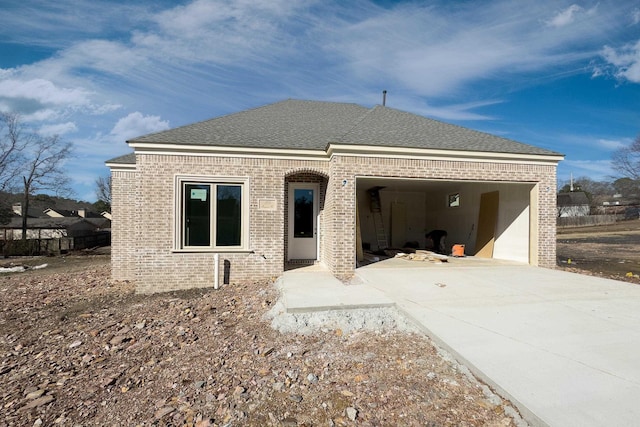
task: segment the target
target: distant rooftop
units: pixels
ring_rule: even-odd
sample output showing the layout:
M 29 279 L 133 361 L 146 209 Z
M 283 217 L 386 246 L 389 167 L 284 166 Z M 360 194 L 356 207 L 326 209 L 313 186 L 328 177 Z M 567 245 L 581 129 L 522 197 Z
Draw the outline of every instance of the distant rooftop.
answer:
M 590 203 L 587 196 L 584 192 L 571 192 L 567 193 L 559 193 L 557 197 L 557 206 L 568 206 L 585 205 L 589 205 Z

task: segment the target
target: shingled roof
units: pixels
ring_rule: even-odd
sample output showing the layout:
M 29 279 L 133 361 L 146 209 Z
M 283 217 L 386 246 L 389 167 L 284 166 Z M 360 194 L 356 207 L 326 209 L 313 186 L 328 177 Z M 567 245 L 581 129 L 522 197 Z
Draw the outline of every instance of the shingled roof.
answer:
M 128 143 L 145 143 L 276 149 L 326 150 L 329 144 L 469 151 L 558 156 L 559 153 L 507 139 L 379 105 L 369 109 L 356 104 L 316 101 L 286 100 L 257 108 L 132 139 Z
M 590 204 L 589 200 L 587 196 L 584 192 L 572 192 L 568 193 L 559 193 L 557 196 L 557 206 L 569 206 L 588 205 Z
M 126 165 L 129 164 L 135 164 L 136 160 L 135 155 L 135 153 L 130 153 L 125 155 L 124 155 L 108 160 L 107 163 L 118 164 Z

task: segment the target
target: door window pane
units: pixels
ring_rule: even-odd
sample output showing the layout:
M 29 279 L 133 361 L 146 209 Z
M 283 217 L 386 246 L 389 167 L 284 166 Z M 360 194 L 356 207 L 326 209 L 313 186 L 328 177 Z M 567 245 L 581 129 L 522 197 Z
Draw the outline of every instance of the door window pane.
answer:
M 241 220 L 242 216 L 241 207 L 241 199 L 242 195 L 241 186 L 237 185 L 217 185 L 216 216 L 216 246 L 241 246 Z
M 313 238 L 313 231 L 314 213 L 313 202 L 314 198 L 312 189 L 294 189 L 294 238 Z
M 185 246 L 210 246 L 211 227 L 210 196 L 210 185 L 185 184 L 185 194 L 186 198 L 185 202 L 184 241 Z

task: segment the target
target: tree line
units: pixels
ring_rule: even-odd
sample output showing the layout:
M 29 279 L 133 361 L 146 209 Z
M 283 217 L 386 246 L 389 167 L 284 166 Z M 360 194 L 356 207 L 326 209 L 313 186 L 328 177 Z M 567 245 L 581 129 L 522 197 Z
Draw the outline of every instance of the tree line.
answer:
M 23 212 L 28 212 L 31 197 L 37 192 L 49 192 L 61 196 L 71 194 L 70 181 L 64 169 L 64 163 L 72 154 L 72 144 L 62 141 L 58 135 L 44 136 L 22 122 L 21 117 L 15 113 L 0 112 L 0 192 L 21 194 L 21 201 Z M 7 200 L 1 200 L 0 205 L 0 218 L 6 223 L 11 213 L 11 207 Z M 22 218 L 22 238 L 26 240 L 27 220 L 26 213 Z
M 50 193 L 63 197 L 72 194 L 69 178 L 65 172 L 64 163 L 72 154 L 72 144 L 61 140 L 58 135 L 44 136 L 23 122 L 19 114 L 10 112 L 0 112 L 0 193 L 20 193 L 23 212 L 28 211 L 31 198 L 38 192 Z M 615 151 L 612 156 L 612 167 L 622 177 L 608 181 L 595 181 L 588 177 L 577 177 L 573 183 L 565 182 L 558 192 L 584 191 L 593 206 L 601 206 L 602 202 L 616 194 L 634 203 L 640 203 L 640 134 L 631 144 Z M 96 206 L 99 211 L 110 210 L 111 200 L 111 181 L 109 177 L 98 177 L 95 182 L 98 199 Z M 0 223 L 7 223 L 11 216 L 11 206 L 3 197 L 0 201 Z M 26 240 L 27 215 L 22 215 L 22 237 Z
M 589 201 L 591 208 L 602 207 L 605 202 L 610 202 L 614 200 L 623 201 L 627 204 L 634 205 L 640 204 L 640 180 L 634 180 L 630 178 L 621 178 L 610 181 L 597 181 L 585 176 L 574 178 L 573 183 L 567 181 L 562 184 L 558 193 L 583 192 Z
M 579 191 L 584 192 L 590 202 L 592 208 L 602 206 L 604 202 L 610 201 L 614 197 L 619 200 L 623 200 L 627 204 L 637 205 L 640 204 L 640 134 L 630 145 L 619 149 L 613 153 L 611 161 L 612 167 L 621 177 L 602 181 L 596 181 L 587 176 L 583 176 L 573 179 L 572 182 L 566 181 L 559 186 L 559 193 L 567 193 L 571 191 Z

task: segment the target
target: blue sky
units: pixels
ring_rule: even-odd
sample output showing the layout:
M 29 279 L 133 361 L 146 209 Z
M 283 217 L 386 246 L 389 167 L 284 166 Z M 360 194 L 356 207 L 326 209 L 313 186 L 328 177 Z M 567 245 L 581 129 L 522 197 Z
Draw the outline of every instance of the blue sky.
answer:
M 44 135 L 57 134 L 74 145 L 75 157 L 67 162 L 77 198 L 93 201 L 95 177 L 108 174 L 104 161 L 127 152 L 126 139 L 290 98 L 352 102 L 369 107 L 381 103 L 383 89 L 388 90 L 388 106 L 565 153 L 567 158 L 559 165 L 559 181 L 567 180 L 570 174 L 603 180 L 615 175 L 610 163 L 612 150 L 625 146 L 640 134 L 640 1 L 608 0 L 591 1 L 521 0 L 455 1 L 205 0 L 185 1 L 3 0 L 0 15 L 0 110 L 17 112 Z

